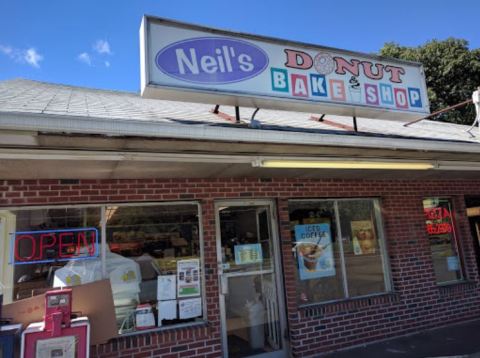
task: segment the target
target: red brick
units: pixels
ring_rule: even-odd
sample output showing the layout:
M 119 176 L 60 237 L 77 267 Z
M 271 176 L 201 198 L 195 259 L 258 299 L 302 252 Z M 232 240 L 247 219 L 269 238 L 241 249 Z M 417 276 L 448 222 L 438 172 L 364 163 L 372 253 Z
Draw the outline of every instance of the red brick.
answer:
M 94 354 L 100 357 L 151 353 L 160 357 L 179 357 L 178 353 L 172 353 L 171 348 L 180 344 L 189 347 L 179 353 L 187 356 L 194 352 L 199 355 L 220 357 L 220 332 L 216 259 L 214 200 L 219 198 L 258 197 L 274 198 L 277 202 L 286 294 L 286 304 L 291 336 L 292 356 L 318 354 L 355 344 L 361 344 L 414 332 L 423 329 L 480 317 L 480 292 L 477 288 L 479 276 L 468 220 L 465 215 L 464 194 L 480 195 L 480 180 L 351 180 L 329 179 L 270 179 L 243 178 L 207 179 L 80 180 L 79 184 L 60 185 L 58 180 L 0 181 L 0 206 L 31 205 L 50 203 L 65 203 L 170 201 L 192 198 L 201 198 L 203 217 L 205 261 L 213 270 L 206 278 L 208 327 L 195 327 L 162 331 L 152 334 L 149 347 L 144 336 L 139 341 L 140 349 L 125 349 L 124 340 L 119 339 L 114 353 L 112 343 L 108 343 Z M 393 283 L 398 296 L 387 295 L 319 305 L 320 314 L 308 317 L 305 309 L 299 309 L 296 299 L 296 264 L 291 252 L 291 232 L 288 209 L 288 197 L 307 198 L 376 197 L 381 199 L 382 211 Z M 428 239 L 425 233 L 422 199 L 429 196 L 451 197 L 456 213 L 458 234 L 464 260 L 466 278 L 476 284 L 462 284 L 438 288 L 435 282 Z M 415 257 L 415 263 L 408 260 Z

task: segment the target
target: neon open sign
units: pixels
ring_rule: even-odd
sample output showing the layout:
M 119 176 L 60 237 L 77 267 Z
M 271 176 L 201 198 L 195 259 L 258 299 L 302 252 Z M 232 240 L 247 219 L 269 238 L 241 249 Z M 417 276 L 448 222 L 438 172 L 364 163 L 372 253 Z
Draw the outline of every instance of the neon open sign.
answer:
M 450 211 L 445 208 L 441 207 L 437 207 L 433 208 L 425 208 L 424 213 L 427 221 L 426 225 L 427 231 L 429 235 L 438 235 L 450 233 L 453 231 L 452 224 L 451 226 L 452 215 Z
M 90 259 L 98 257 L 98 230 L 95 228 L 81 228 L 79 229 L 45 230 L 41 231 L 16 232 L 14 235 L 11 254 L 11 262 L 15 265 L 38 263 L 44 263 L 74 260 Z

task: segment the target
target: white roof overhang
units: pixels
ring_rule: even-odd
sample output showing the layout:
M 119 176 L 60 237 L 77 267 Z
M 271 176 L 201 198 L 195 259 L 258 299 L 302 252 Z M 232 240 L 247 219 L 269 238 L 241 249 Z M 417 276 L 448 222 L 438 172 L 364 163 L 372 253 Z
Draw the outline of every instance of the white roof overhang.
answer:
M 62 179 L 103 178 L 250 177 L 351 178 L 378 179 L 411 178 L 458 178 L 465 179 L 478 178 L 480 174 L 480 146 L 475 143 L 370 136 L 266 130 L 212 126 L 201 124 L 183 125 L 136 120 L 94 118 L 90 117 L 2 112 L 0 116 L 0 179 L 58 178 Z M 255 163 L 268 159 L 297 160 L 351 160 L 428 162 L 433 165 L 433 170 L 403 170 L 297 169 L 255 167 Z

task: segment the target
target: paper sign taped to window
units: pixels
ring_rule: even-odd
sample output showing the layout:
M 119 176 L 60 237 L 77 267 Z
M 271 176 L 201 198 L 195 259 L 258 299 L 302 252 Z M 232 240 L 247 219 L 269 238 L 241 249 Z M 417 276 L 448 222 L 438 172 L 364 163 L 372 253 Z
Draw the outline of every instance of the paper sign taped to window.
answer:
M 235 259 L 235 263 L 238 265 L 249 264 L 260 263 L 263 261 L 262 248 L 260 244 L 244 244 L 242 245 L 235 245 L 234 247 Z
M 200 295 L 200 259 L 191 259 L 189 260 L 181 260 L 177 262 L 177 281 L 178 297 L 189 297 L 196 296 Z
M 181 300 L 179 302 L 179 313 L 180 319 L 186 319 L 193 318 L 201 316 L 202 312 L 202 305 L 201 298 L 199 297 L 197 298 Z
M 175 300 L 171 300 L 167 301 L 163 301 L 159 302 L 158 309 L 158 318 L 159 326 L 161 326 L 161 320 L 165 319 L 168 320 L 172 320 L 177 318 L 177 301 Z
M 331 233 L 329 224 L 323 223 L 321 224 L 295 225 L 295 234 L 297 257 L 300 280 L 319 279 L 317 278 L 335 276 L 336 272 L 334 262 Z
M 157 287 L 157 299 L 160 301 L 168 300 L 172 300 L 176 299 L 176 275 L 164 275 L 158 276 Z
M 457 256 L 449 256 L 451 257 L 447 257 L 447 266 L 449 271 L 458 271 L 459 269 L 459 261 Z

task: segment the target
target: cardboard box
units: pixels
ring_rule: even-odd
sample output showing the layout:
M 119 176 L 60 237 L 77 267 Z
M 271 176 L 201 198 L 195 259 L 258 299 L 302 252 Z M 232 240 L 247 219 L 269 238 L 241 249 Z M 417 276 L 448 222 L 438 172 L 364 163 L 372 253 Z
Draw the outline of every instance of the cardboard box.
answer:
M 91 283 L 71 287 L 73 291 L 72 308 L 73 312 L 80 316 L 88 316 L 91 327 L 91 335 L 90 339 L 91 345 L 98 345 L 118 336 L 112 293 L 109 280 L 101 280 Z M 3 306 L 2 314 L 4 318 L 11 318 L 13 323 L 21 323 L 25 327 L 30 323 L 43 321 L 43 317 L 45 312 L 45 295 L 41 294 L 33 297 L 17 301 L 11 304 Z

